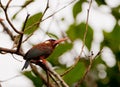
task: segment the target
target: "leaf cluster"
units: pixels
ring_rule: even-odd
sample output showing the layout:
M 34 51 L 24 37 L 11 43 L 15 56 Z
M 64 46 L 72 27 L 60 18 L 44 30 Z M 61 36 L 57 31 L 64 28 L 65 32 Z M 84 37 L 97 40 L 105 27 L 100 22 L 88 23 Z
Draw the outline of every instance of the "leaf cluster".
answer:
M 112 51 L 115 56 L 116 64 L 111 68 L 106 64 L 104 60 L 102 60 L 102 56 L 99 56 L 92 65 L 92 67 L 89 72 L 89 73 L 86 78 L 86 80 L 84 80 L 80 87 L 93 87 L 97 85 L 99 87 L 119 87 L 120 85 L 120 43 L 120 23 L 119 25 L 120 19 L 120 3 L 118 6 L 114 7 L 110 7 L 111 11 L 111 13 L 110 13 L 116 20 L 116 24 L 111 32 L 108 32 L 103 30 L 103 40 L 100 44 L 99 42 L 100 48 L 101 49 L 105 48 L 103 47 L 108 47 Z M 59 67 L 55 69 L 57 73 L 62 74 L 64 72 L 70 68 L 65 65 L 62 65 L 59 61 L 60 56 L 65 54 L 66 53 L 71 51 L 74 47 L 74 43 L 77 39 L 78 40 L 82 42 L 84 41 L 84 38 L 83 40 L 86 30 L 86 23 L 82 22 L 79 23 L 77 22 L 78 16 L 83 10 L 82 5 L 85 3 L 89 4 L 89 1 L 87 0 L 79 0 L 73 5 L 72 9 L 72 13 L 74 20 L 74 22 L 68 26 L 68 28 L 64 31 L 69 38 L 70 40 L 70 42 L 66 42 L 57 46 L 53 53 L 49 56 L 48 60 L 53 67 Z M 86 70 L 90 63 L 86 58 L 86 55 L 85 58 L 81 59 L 73 69 L 63 76 L 64 81 L 71 87 L 75 87 L 73 86 L 83 77 Z M 40 29 L 40 24 L 44 15 L 44 13 L 47 11 L 46 9 L 45 12 L 41 12 L 35 13 L 36 14 L 30 16 L 27 21 L 24 30 L 24 35 L 29 36 L 31 35 L 39 29 Z M 92 45 L 94 38 L 94 29 L 90 26 L 92 25 L 88 25 L 88 29 L 85 40 L 85 46 L 89 51 L 91 51 Z M 42 79 L 28 71 L 29 72 L 24 72 L 23 74 L 31 80 L 35 86 L 35 87 L 39 87 L 43 85 Z M 24 3 L 20 10 L 13 15 L 12 19 L 14 20 L 19 13 L 27 6 L 34 2 L 34 0 L 29 0 L 29 2 L 27 1 Z M 104 70 L 106 74 L 105 78 L 100 79 L 99 75 L 101 71 L 96 67 L 101 64 L 103 65 L 107 68 Z M 108 3 L 107 5 L 106 0 L 95 0 L 94 2 L 97 4 L 98 8 L 102 5 L 108 6 Z M 47 34 L 54 38 L 57 38 L 60 37 L 55 34 L 47 31 L 46 35 Z M 13 51 L 12 49 L 11 53 L 15 53 L 14 49 Z M 76 55 L 76 59 L 78 56 L 80 55 Z M 91 83 L 92 80 L 94 84 Z M 61 21 L 64 22 L 64 20 Z M 42 72 L 43 74 L 45 73 L 43 72 Z M 92 86 L 89 85 L 91 84 Z

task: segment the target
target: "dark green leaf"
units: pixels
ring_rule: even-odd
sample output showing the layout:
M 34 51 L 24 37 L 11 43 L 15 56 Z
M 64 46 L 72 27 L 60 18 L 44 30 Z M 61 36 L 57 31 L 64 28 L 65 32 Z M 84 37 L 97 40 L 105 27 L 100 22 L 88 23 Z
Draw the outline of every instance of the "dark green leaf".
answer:
M 81 79 L 85 71 L 85 66 L 83 62 L 79 62 L 73 70 L 72 70 L 63 77 L 63 78 L 67 84 L 71 85 L 75 83 L 76 82 Z
M 82 11 L 82 6 L 83 2 L 87 1 L 85 0 L 80 0 L 74 5 L 73 10 L 73 17 L 76 18 L 78 14 Z
M 105 46 L 109 47 L 113 52 L 115 55 L 117 60 L 120 60 L 120 47 L 119 49 L 120 45 L 120 25 L 116 24 L 116 25 L 113 30 L 113 31 L 109 33 L 104 31 L 103 30 L 104 38 L 104 39 L 102 43 L 101 44 L 101 48 L 103 48 Z
M 71 25 L 68 30 L 67 33 L 70 39 L 74 41 L 74 40 L 79 39 L 83 40 L 84 35 L 86 28 L 85 30 L 86 24 L 84 23 L 82 23 L 77 25 L 75 24 Z M 90 50 L 93 38 L 93 31 L 91 27 L 89 26 L 88 25 L 88 30 L 86 38 L 86 40 L 85 44 L 88 48 Z
M 52 38 L 58 39 L 57 35 L 54 34 L 49 32 L 46 32 L 47 35 Z
M 101 56 L 100 56 L 95 59 L 93 65 L 92 63 L 92 68 L 95 68 L 96 70 L 96 66 L 99 64 L 105 64 L 105 62 L 103 61 Z
M 64 53 L 72 48 L 72 44 L 66 43 L 65 44 L 61 44 L 55 48 L 54 52 L 52 53 L 48 59 L 50 62 L 51 63 L 53 64 L 51 65 L 59 65 L 61 63 L 58 62 L 59 58 L 58 60 L 59 56 L 60 56 Z
M 67 68 L 65 67 L 59 67 L 54 70 L 60 75 L 63 74 L 63 71 L 64 73 Z
M 96 1 L 99 6 L 102 5 L 106 5 L 106 4 L 105 0 L 96 0 Z
M 12 18 L 12 20 L 16 18 L 16 17 L 22 9 L 21 9 L 15 13 Z
M 38 29 L 39 25 L 39 22 L 41 18 L 42 14 L 43 13 L 38 13 L 34 15 L 29 18 L 26 24 L 24 33 L 27 34 L 31 34 Z
M 113 31 L 109 33 L 104 31 L 103 30 L 104 38 L 104 39 L 102 43 L 102 47 L 105 46 L 106 46 L 112 49 L 113 52 L 115 53 L 119 51 L 120 41 L 120 25 L 116 24 L 116 25 L 113 30 Z
M 42 87 L 43 84 L 42 79 L 34 75 L 33 75 L 31 71 L 27 71 L 23 73 L 25 76 L 31 80 L 32 80 L 32 81 L 35 86 L 36 87 Z
M 120 11 L 119 13 L 120 9 L 120 6 L 117 7 L 112 9 L 112 12 L 113 16 L 117 19 L 115 20 L 119 20 L 120 18 Z
M 22 7 L 26 7 L 27 6 L 31 3 L 35 1 L 33 0 L 26 0 Z

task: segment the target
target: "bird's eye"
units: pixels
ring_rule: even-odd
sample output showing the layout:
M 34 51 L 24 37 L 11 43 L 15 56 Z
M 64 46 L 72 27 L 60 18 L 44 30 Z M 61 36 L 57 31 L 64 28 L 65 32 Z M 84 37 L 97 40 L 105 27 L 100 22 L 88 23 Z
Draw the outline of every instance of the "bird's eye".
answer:
M 45 44 L 50 44 L 50 41 L 45 41 Z

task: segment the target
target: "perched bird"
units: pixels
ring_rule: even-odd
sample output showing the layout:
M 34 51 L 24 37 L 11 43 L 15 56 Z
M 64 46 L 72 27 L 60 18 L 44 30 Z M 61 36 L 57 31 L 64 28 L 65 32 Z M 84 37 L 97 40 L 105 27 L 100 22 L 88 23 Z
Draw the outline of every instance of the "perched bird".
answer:
M 26 61 L 22 69 L 22 70 L 27 68 L 30 63 L 31 62 L 37 64 L 35 63 L 40 62 L 44 63 L 47 61 L 45 59 L 52 53 L 57 44 L 59 44 L 59 43 L 64 41 L 68 39 L 67 38 L 63 38 L 58 40 L 51 39 L 47 40 L 44 42 L 38 44 L 34 46 L 25 54 L 24 58 Z

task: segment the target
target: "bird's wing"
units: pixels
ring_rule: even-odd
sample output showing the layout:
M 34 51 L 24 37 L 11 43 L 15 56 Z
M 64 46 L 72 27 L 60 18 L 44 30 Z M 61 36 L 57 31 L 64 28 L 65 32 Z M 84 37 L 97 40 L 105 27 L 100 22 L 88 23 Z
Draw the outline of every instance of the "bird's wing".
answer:
M 29 50 L 26 54 L 24 58 L 26 60 L 36 59 L 40 57 L 41 56 L 45 56 L 50 54 L 49 50 L 50 52 L 50 48 L 41 49 L 35 48 L 33 48 Z

